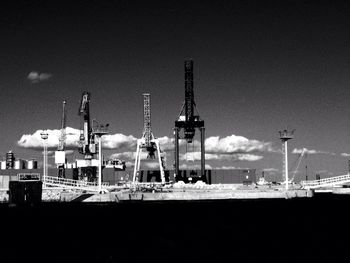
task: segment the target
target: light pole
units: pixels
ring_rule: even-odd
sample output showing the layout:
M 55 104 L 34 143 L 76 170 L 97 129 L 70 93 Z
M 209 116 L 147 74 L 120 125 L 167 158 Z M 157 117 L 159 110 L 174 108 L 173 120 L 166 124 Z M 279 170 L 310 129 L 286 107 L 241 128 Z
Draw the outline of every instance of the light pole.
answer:
M 48 133 L 46 131 L 42 131 L 44 132 L 41 132 L 41 138 L 43 139 L 44 143 L 43 142 L 44 147 L 43 162 L 43 186 L 45 186 L 45 177 L 46 179 L 48 169 L 47 168 L 47 145 Z
M 281 142 L 282 140 L 284 155 L 284 172 L 283 172 L 285 179 L 285 188 L 287 192 L 289 187 L 288 184 L 289 184 L 288 179 L 288 145 L 287 141 L 293 138 L 294 137 L 293 135 L 295 130 L 289 131 L 287 131 L 286 129 L 282 131 L 279 131 Z
M 102 136 L 108 134 L 108 130 L 109 124 L 103 125 L 99 124 L 96 120 L 92 120 L 95 121 L 97 123 L 96 127 L 95 127 L 93 132 L 97 137 L 99 142 L 99 146 L 98 155 L 99 155 L 98 160 L 99 160 L 98 165 L 98 190 L 100 194 L 102 190 Z

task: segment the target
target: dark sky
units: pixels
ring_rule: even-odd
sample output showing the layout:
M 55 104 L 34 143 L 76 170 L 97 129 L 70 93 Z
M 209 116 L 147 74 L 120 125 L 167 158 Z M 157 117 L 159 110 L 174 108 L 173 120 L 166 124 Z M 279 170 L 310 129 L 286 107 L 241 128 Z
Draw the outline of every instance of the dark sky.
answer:
M 156 136 L 172 136 L 174 121 L 178 114 L 184 97 L 183 61 L 188 58 L 194 58 L 195 98 L 199 112 L 206 123 L 206 135 L 226 137 L 233 134 L 271 143 L 280 148 L 277 131 L 286 127 L 296 129 L 295 139 L 290 142 L 290 148 L 305 148 L 332 153 L 336 155 L 323 154 L 310 156 L 309 161 L 313 160 L 313 172 L 322 171 L 337 174 L 347 172 L 347 158 L 341 157 L 340 153 L 349 153 L 350 102 L 350 4 L 346 1 L 76 1 L 27 1 L 23 2 L 9 1 L 0 7 L 0 128 L 0 151 L 2 156 L 11 149 L 26 158 L 37 153 L 19 148 L 16 143 L 23 134 L 31 134 L 40 129 L 58 129 L 60 125 L 61 101 L 67 99 L 68 117 L 68 126 L 78 128 L 81 122 L 77 114 L 81 92 L 88 89 L 92 95 L 91 110 L 93 117 L 101 121 L 110 123 L 112 133 L 130 134 L 139 137 L 142 132 L 142 92 L 150 92 L 152 97 L 152 126 Z M 281 156 L 277 154 L 267 155 L 260 161 L 232 165 L 262 169 L 271 167 L 281 169 Z M 51 74 L 51 78 L 33 83 L 26 78 L 32 71 Z

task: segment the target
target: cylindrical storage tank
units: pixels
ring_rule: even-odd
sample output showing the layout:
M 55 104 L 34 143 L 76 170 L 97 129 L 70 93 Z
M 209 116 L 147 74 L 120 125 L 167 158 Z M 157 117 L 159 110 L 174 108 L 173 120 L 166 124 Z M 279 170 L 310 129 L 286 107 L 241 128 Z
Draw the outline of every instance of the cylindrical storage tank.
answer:
M 10 152 L 6 153 L 6 168 L 8 169 L 12 169 L 14 166 L 14 159 L 15 161 L 14 153 L 12 151 L 8 151 Z
M 25 169 L 25 164 L 24 160 L 20 159 L 16 160 L 15 159 L 14 165 L 14 169 Z
M 27 162 L 27 169 L 37 169 L 37 161 L 33 159 L 29 160 Z
M 2 170 L 6 170 L 6 161 L 1 161 L 0 164 L 0 169 Z
M 16 160 L 14 163 L 14 169 L 18 169 L 16 170 L 21 169 L 20 166 L 21 168 L 21 160 Z

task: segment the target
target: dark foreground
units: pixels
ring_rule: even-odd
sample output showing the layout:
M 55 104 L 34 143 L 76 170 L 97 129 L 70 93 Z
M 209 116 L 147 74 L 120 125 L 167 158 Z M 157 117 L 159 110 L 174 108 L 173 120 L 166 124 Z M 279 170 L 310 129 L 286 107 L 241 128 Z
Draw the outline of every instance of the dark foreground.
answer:
M 0 262 L 85 262 L 197 262 L 205 260 L 211 262 L 256 262 L 260 261 L 277 262 L 291 261 L 296 262 L 314 262 L 318 260 L 333 262 L 346 262 L 349 256 L 350 234 L 350 197 L 338 195 L 319 195 L 313 198 L 285 200 L 264 200 L 204 202 L 152 203 L 89 204 L 79 203 L 47 203 L 34 206 L 11 207 L 2 203 L 0 210 L 0 221 L 2 228 Z

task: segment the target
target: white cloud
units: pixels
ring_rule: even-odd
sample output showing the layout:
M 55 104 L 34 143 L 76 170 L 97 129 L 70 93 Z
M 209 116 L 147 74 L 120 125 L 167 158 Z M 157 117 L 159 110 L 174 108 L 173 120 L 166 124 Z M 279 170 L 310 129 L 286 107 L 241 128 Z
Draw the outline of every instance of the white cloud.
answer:
M 40 150 L 42 150 L 44 144 L 44 140 L 41 138 L 41 134 L 40 133 L 44 131 L 42 130 L 38 130 L 31 134 L 26 134 L 22 135 L 19 141 L 17 142 L 18 146 L 25 148 Z M 45 130 L 48 134 L 47 144 L 48 148 L 56 148 L 58 145 L 58 139 L 60 135 L 60 130 Z M 69 135 L 70 138 L 73 135 Z M 68 140 L 68 136 L 67 134 L 67 138 Z M 76 138 L 79 138 L 79 134 L 78 137 Z M 78 146 L 78 144 L 75 145 Z
M 183 163 L 185 164 L 181 164 L 179 167 L 180 170 L 192 169 L 193 170 L 199 170 L 201 169 L 201 165 L 199 164 L 187 163 Z M 212 169 L 212 166 L 208 164 L 205 164 L 205 169 Z
M 102 137 L 102 147 L 106 149 L 125 149 L 130 150 L 136 149 L 136 143 L 137 139 L 131 135 L 127 136 L 119 133 L 111 135 L 106 135 Z M 38 130 L 31 134 L 26 134 L 22 135 L 20 139 L 17 143 L 19 147 L 37 150 L 41 150 L 43 147 L 43 141 L 40 134 L 44 130 Z M 67 127 L 66 130 L 66 147 L 69 149 L 77 148 L 79 145 L 80 130 L 75 128 Z M 47 145 L 49 149 L 57 148 L 61 131 L 58 129 L 51 130 L 45 130 L 48 134 Z
M 157 162 L 145 162 L 141 165 L 145 166 L 150 169 L 159 169 L 159 163 Z
M 348 153 L 341 153 L 341 156 L 344 157 L 350 157 L 350 154 Z
M 223 166 L 219 167 L 215 167 L 215 169 L 226 170 L 238 169 L 236 168 L 238 167 L 232 166 Z
M 130 151 L 126 152 L 119 153 L 115 153 L 110 156 L 111 159 L 115 158 L 123 160 L 134 160 L 136 156 L 136 150 L 135 148 L 135 152 Z M 144 152 L 141 152 L 141 161 L 147 159 L 148 153 L 146 151 L 142 151 Z
M 248 139 L 242 136 L 231 135 L 223 138 L 221 138 L 218 136 L 214 136 L 207 138 L 205 142 L 205 146 L 206 152 L 211 153 L 240 153 L 261 152 L 275 152 L 278 150 L 274 150 L 271 142 L 263 142 L 261 141 Z
M 279 172 L 279 169 L 273 168 L 264 168 L 263 170 L 264 172 L 268 172 L 272 173 Z
M 41 73 L 34 71 L 33 71 L 29 73 L 27 77 L 31 82 L 32 83 L 36 83 L 47 80 L 52 77 L 52 74 L 46 73 Z
M 208 160 L 218 160 L 239 161 L 256 161 L 260 160 L 264 157 L 263 156 L 251 154 L 235 153 L 237 154 L 220 154 L 206 153 L 205 155 L 205 159 Z M 197 161 L 201 159 L 201 153 L 199 152 L 188 152 L 180 155 L 180 160 L 185 161 L 185 160 L 190 161 Z
M 312 149 L 311 150 L 306 148 L 300 149 L 295 148 L 294 150 L 293 148 L 292 154 L 302 154 L 300 153 L 304 152 L 304 154 L 310 154 L 308 155 L 317 154 L 322 154 L 335 155 L 335 153 L 325 151 L 321 151 Z
M 110 149 L 120 149 L 118 148 L 128 149 L 130 150 L 135 148 L 136 151 L 137 140 L 138 139 L 131 135 L 124 135 L 120 133 L 116 133 L 118 134 L 108 135 L 106 135 L 102 137 L 102 144 L 103 148 Z
M 279 152 L 280 150 L 273 149 L 271 142 L 260 142 L 262 141 L 248 139 L 242 136 L 231 135 L 226 137 L 221 138 L 217 136 L 208 137 L 205 141 L 205 148 L 207 153 L 223 153 L 227 154 L 238 153 L 263 152 Z M 160 146 L 162 150 L 174 150 L 174 138 L 170 138 L 166 136 L 159 138 Z M 195 151 L 200 151 L 200 143 L 198 140 L 194 140 L 192 144 L 188 144 L 189 148 Z M 186 140 L 179 140 L 180 147 L 184 147 L 186 144 Z

